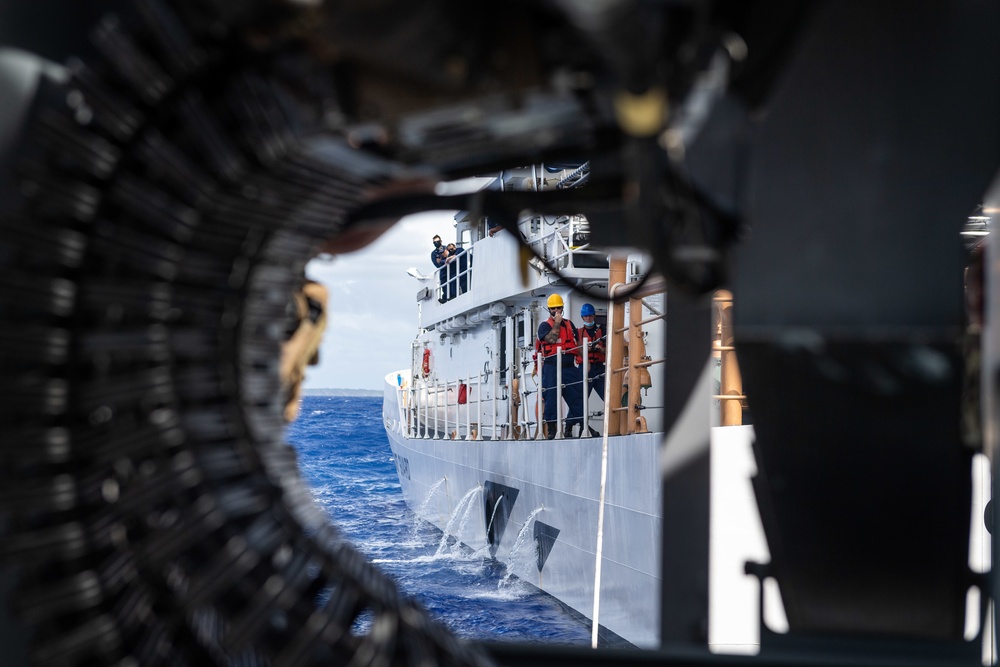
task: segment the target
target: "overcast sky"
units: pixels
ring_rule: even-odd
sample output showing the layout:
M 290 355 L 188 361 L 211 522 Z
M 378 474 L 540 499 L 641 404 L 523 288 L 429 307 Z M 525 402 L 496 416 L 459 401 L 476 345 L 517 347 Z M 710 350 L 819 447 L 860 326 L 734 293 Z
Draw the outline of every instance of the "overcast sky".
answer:
M 435 212 L 405 217 L 369 246 L 357 252 L 338 256 L 330 261 L 315 260 L 307 266 L 307 275 L 329 289 L 328 325 L 320 353 L 320 365 L 307 368 L 305 388 L 382 389 L 385 374 L 410 366 L 410 345 L 417 332 L 417 292 L 425 284 L 406 274 L 407 268 L 416 267 L 423 275 L 432 274 L 431 253 L 433 249 L 431 238 L 438 233 L 446 243 L 454 240 L 454 212 Z

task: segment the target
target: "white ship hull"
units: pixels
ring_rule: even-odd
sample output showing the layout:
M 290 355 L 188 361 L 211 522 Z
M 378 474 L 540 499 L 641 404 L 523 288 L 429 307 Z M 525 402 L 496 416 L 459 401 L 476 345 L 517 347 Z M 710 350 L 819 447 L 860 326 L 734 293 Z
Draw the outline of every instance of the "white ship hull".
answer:
M 407 437 L 401 427 L 395 372 L 387 377 L 383 415 L 405 502 L 422 519 L 447 532 L 472 549 L 508 564 L 515 576 L 545 592 L 592 622 L 593 616 L 601 477 L 602 438 L 539 441 L 474 441 Z M 599 609 L 602 642 L 613 643 L 624 641 L 639 647 L 657 647 L 659 640 L 661 501 L 659 450 L 663 434 L 647 433 L 609 438 Z M 751 427 L 713 428 L 713 441 L 725 440 L 730 455 L 713 458 L 713 543 L 712 581 L 726 596 L 712 613 L 725 622 L 712 630 L 713 649 L 729 651 L 754 651 L 757 643 L 756 584 L 741 572 L 745 559 L 767 557 L 749 482 Z
M 456 241 L 467 240 L 468 251 L 449 267 L 425 276 L 415 269 L 420 326 L 412 345 L 411 367 L 386 375 L 384 421 L 405 500 L 417 515 L 476 552 L 506 565 L 509 573 L 547 593 L 598 627 L 603 643 L 658 647 L 660 631 L 662 505 L 660 450 L 668 424 L 664 424 L 665 375 L 654 380 L 647 369 L 666 361 L 656 353 L 665 347 L 666 296 L 655 281 L 638 290 L 649 270 L 645 257 L 633 254 L 612 256 L 589 248 L 587 220 L 576 217 L 528 216 L 519 221 L 517 231 L 488 232 L 486 221 L 462 213 L 456 216 Z M 728 455 L 712 469 L 712 488 L 738 492 L 729 499 L 712 498 L 714 551 L 723 567 L 712 566 L 712 581 L 727 594 L 722 610 L 742 609 L 746 622 L 736 630 L 729 622 L 710 630 L 709 643 L 719 650 L 751 650 L 757 646 L 757 584 L 742 573 L 745 559 L 768 560 L 750 485 L 749 428 L 724 429 L 738 444 L 719 448 Z M 548 317 L 550 297 L 580 326 L 581 306 L 589 304 L 606 362 L 593 381 L 582 367 L 589 347 L 580 350 L 578 380 L 565 356 L 555 354 L 554 397 L 544 396 L 537 333 Z M 571 175 L 533 169 L 500 177 L 504 188 L 525 179 L 541 188 L 559 186 L 540 177 L 571 180 Z M 719 378 L 713 388 L 705 372 L 704 431 L 708 431 L 711 396 L 722 392 Z M 609 433 L 603 508 L 603 539 L 599 538 L 604 433 Z M 561 388 L 578 382 L 584 399 L 575 407 Z M 515 233 L 539 255 L 525 265 Z M 584 429 L 563 429 L 574 409 L 583 415 Z M 632 286 L 616 304 L 608 299 L 614 289 Z M 726 540 L 734 534 L 741 546 L 733 549 Z M 605 392 L 591 391 L 591 381 L 599 382 Z M 580 433 L 597 433 L 599 437 L 579 438 Z M 555 428 L 542 429 L 544 418 Z M 725 508 L 717 522 L 715 508 Z

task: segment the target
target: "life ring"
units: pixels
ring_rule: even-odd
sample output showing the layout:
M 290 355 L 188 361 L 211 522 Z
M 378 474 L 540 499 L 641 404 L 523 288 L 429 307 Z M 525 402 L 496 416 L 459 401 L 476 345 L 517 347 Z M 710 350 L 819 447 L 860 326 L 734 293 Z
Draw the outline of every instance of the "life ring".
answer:
M 431 363 L 430 364 L 431 357 L 431 352 L 429 348 L 425 348 L 423 352 L 422 363 L 421 367 L 423 375 L 426 377 L 430 375 Z

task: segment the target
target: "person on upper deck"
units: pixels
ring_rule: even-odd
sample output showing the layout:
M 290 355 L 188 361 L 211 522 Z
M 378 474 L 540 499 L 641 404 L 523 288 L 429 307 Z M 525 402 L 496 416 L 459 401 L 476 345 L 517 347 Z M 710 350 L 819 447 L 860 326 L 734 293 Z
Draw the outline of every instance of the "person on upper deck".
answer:
M 435 235 L 432 240 L 434 245 L 434 249 L 431 254 L 431 259 L 432 263 L 438 270 L 440 290 L 441 294 L 439 298 L 439 302 L 444 303 L 447 299 L 446 292 L 447 272 L 446 265 L 447 251 L 442 242 L 440 236 Z
M 547 301 L 550 317 L 539 325 L 537 336 L 537 347 L 542 359 L 543 430 L 547 439 L 553 439 L 557 433 L 558 419 L 557 364 L 560 354 L 562 358 L 562 398 L 566 401 L 568 408 L 564 432 L 564 437 L 572 437 L 574 427 L 579 424 L 582 432 L 582 377 L 580 369 L 575 366 L 574 361 L 577 348 L 576 328 L 569 319 L 563 319 L 564 305 L 562 297 L 557 294 L 552 294 Z
M 601 327 L 596 321 L 596 312 L 594 306 L 589 303 L 584 303 L 581 308 L 580 315 L 584 326 L 579 328 L 580 344 L 575 358 L 582 371 L 583 365 L 583 351 L 584 339 L 589 340 L 588 347 L 588 355 L 589 363 L 588 376 L 589 390 L 595 390 L 599 396 L 604 402 L 606 362 L 606 346 L 605 335 Z

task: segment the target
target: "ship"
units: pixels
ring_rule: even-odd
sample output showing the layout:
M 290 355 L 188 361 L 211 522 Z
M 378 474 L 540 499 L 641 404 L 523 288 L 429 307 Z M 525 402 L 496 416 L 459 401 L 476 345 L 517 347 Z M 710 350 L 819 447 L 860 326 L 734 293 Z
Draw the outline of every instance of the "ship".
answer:
M 996 627 L 997 569 L 970 567 L 984 521 L 998 535 L 1000 514 L 975 506 L 974 482 L 991 489 L 1000 449 L 1000 288 L 996 243 L 971 260 L 956 244 L 957 228 L 970 211 L 995 224 L 1000 208 L 1000 4 L 984 2 L 575 2 L 490 4 L 489 10 L 444 0 L 372 3 L 55 0 L 20 4 L 1 23 L 0 86 L 5 100 L 0 147 L 0 307 L 2 313 L 4 507 L 0 511 L 0 653 L 8 665 L 313 664 L 726 664 L 979 665 Z M 593 626 L 643 646 L 642 630 L 616 622 L 614 562 L 652 551 L 657 535 L 620 525 L 623 487 L 616 444 L 660 437 L 662 457 L 645 459 L 661 474 L 658 652 L 462 643 L 407 598 L 316 511 L 283 438 L 285 397 L 278 359 L 305 264 L 319 254 L 350 253 L 411 212 L 478 209 L 506 228 L 492 238 L 459 239 L 471 254 L 469 293 L 420 301 L 430 372 L 441 377 L 425 394 L 445 400 L 432 412 L 413 370 L 390 374 L 386 418 L 407 493 L 445 516 L 449 497 L 471 494 L 483 519 L 470 523 L 500 559 L 538 522 L 553 527 L 524 579 L 591 614 Z M 590 238 L 569 245 L 632 246 L 649 253 L 672 286 L 664 375 L 642 388 L 639 415 L 594 415 L 600 438 L 537 440 L 530 395 L 513 419 L 513 378 L 499 382 L 516 342 L 516 307 L 532 309 L 510 274 L 491 286 L 488 254 L 520 229 L 510 219 L 524 210 L 586 216 Z M 754 436 L 752 489 L 770 553 L 748 569 L 779 587 L 789 631 L 780 636 L 762 622 L 754 659 L 714 659 L 709 599 L 737 588 L 706 581 L 718 536 L 716 492 L 746 487 L 716 477 L 733 456 L 714 440 L 751 427 L 712 427 L 708 308 L 684 305 L 722 287 L 732 290 L 739 316 L 733 327 Z M 590 161 L 587 187 L 463 195 L 437 194 L 438 184 L 509 168 L 574 159 Z M 531 451 L 532 479 L 545 469 L 588 500 L 561 507 L 511 475 L 479 479 L 485 458 Z M 537 294 L 564 296 L 573 315 L 586 294 L 584 267 L 535 267 L 503 249 Z M 440 337 L 469 341 L 475 324 L 495 359 L 479 385 Z M 580 534 L 569 512 L 597 511 L 592 550 L 574 573 L 565 554 Z M 608 451 L 604 503 L 572 451 L 603 459 Z M 647 614 L 650 591 L 639 591 L 628 620 Z M 640 415 L 651 435 L 619 432 Z M 493 481 L 491 521 L 485 519 L 485 482 Z
M 666 297 L 663 281 L 650 274 L 649 258 L 626 249 L 603 250 L 592 245 L 585 215 L 523 215 L 511 229 L 465 211 L 455 216 L 456 260 L 426 275 L 415 268 L 408 271 L 418 282 L 419 329 L 412 343 L 411 366 L 385 375 L 383 419 L 403 495 L 411 510 L 467 549 L 506 565 L 510 574 L 552 596 L 594 628 L 595 644 L 653 647 L 659 643 L 662 442 L 665 435 L 663 361 L 646 353 L 664 348 Z M 555 295 L 565 306 L 566 317 L 582 328 L 579 315 L 585 303 L 593 309 L 607 359 L 603 376 L 589 372 L 591 340 L 582 340 L 577 361 L 583 396 L 583 428 L 568 430 L 563 426 L 569 409 L 569 373 L 557 355 L 555 436 L 546 431 L 537 330 L 550 315 L 545 305 Z M 747 426 L 731 346 L 722 345 L 726 320 L 721 316 L 713 333 L 706 322 L 705 339 L 714 338 L 715 354 L 705 369 L 700 415 L 707 431 L 711 422 L 729 447 L 747 452 L 753 427 Z M 486 188 L 527 191 L 585 186 L 588 164 L 556 164 L 503 171 Z M 748 487 L 746 457 L 732 457 L 715 474 L 736 475 Z M 754 644 L 752 633 L 743 632 L 740 640 L 718 640 L 732 649 Z M 728 312 L 732 302 L 723 295 L 717 304 L 720 315 Z M 756 509 L 747 492 L 737 507 Z M 729 549 L 730 573 L 742 565 Z M 758 531 L 749 549 L 759 552 L 762 541 Z

